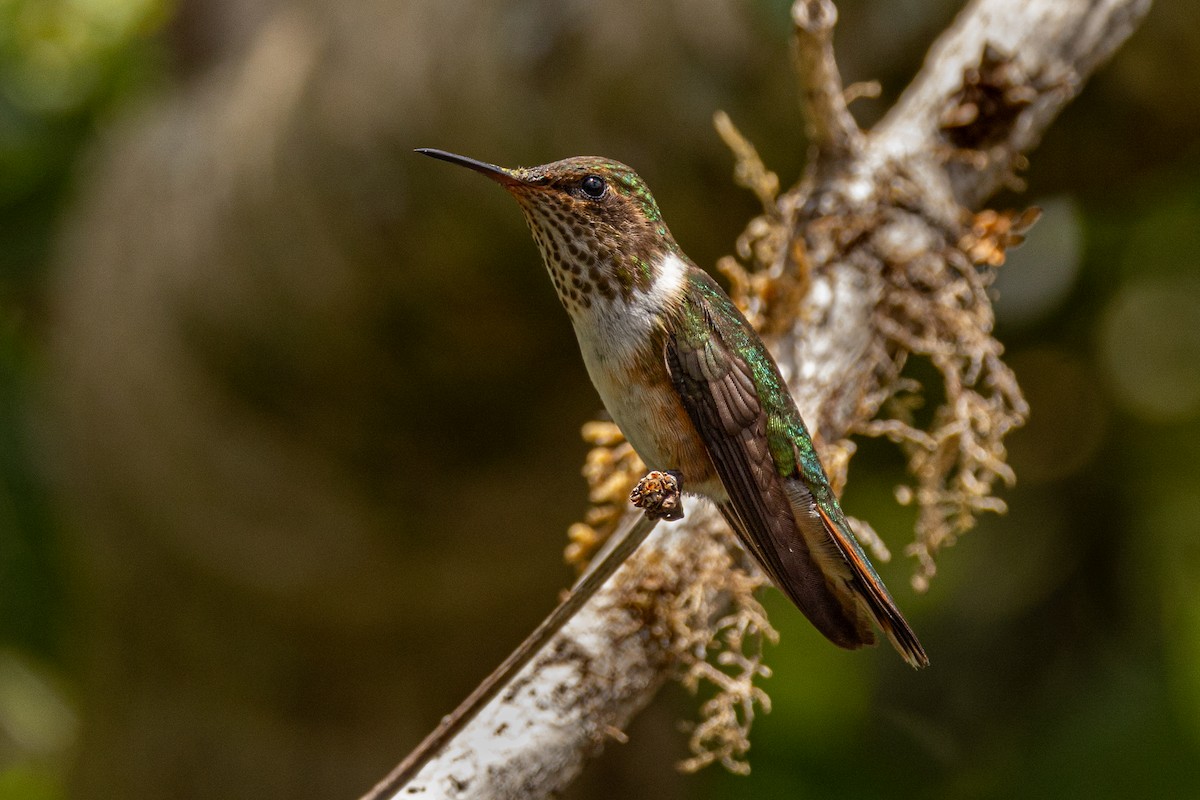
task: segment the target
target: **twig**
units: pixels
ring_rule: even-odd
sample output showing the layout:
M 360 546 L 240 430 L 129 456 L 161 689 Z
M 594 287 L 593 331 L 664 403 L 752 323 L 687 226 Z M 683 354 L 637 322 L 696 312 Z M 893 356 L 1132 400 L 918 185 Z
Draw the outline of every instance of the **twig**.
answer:
M 837 10 L 831 0 L 799 0 L 793 4 L 794 41 L 793 54 L 808 137 L 817 150 L 817 158 L 848 158 L 858 152 L 863 142 L 863 135 L 847 106 L 847 101 L 832 46 L 832 32 L 837 20 Z
M 478 714 L 480 710 L 514 679 L 517 675 L 550 641 L 620 567 L 654 529 L 658 521 L 648 513 L 635 516 L 614 535 L 615 544 L 585 572 L 568 595 L 536 629 L 450 714 L 382 781 L 363 796 L 361 800 L 380 800 L 394 796 L 420 772 L 421 768 Z

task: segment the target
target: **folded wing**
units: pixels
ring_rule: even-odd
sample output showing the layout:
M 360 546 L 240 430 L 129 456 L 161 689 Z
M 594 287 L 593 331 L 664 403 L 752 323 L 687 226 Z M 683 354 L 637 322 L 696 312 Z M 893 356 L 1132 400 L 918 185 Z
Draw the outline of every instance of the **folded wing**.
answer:
M 718 506 L 736 534 L 773 581 L 826 637 L 841 647 L 854 648 L 875 642 L 871 621 L 877 623 L 905 659 L 915 667 L 929 663 L 923 649 L 857 543 L 822 473 L 819 502 L 793 462 L 789 474 L 782 474 L 769 445 L 768 422 L 755 382 L 752 365 L 724 342 L 705 309 L 667 338 L 665 358 L 672 380 L 693 423 L 704 442 L 729 499 Z

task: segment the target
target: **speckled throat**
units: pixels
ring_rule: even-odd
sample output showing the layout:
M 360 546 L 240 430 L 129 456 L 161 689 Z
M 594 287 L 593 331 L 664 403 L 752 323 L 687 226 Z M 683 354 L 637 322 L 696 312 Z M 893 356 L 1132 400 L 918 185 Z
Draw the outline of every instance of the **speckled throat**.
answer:
M 589 310 L 598 300 L 631 302 L 635 295 L 651 292 L 658 278 L 658 265 L 663 256 L 679 251 L 647 186 L 633 170 L 622 164 L 598 157 L 577 157 L 537 167 L 508 171 L 516 181 L 506 187 L 520 203 L 561 302 L 573 317 Z M 581 182 L 592 176 L 603 181 L 603 190 L 598 197 L 589 196 L 581 188 Z
M 636 304 L 646 307 L 647 295 L 658 295 L 672 286 L 659 286 L 659 266 L 669 255 L 686 261 L 670 233 L 650 191 L 634 170 L 619 162 L 600 157 L 574 157 L 534 167 L 510 169 L 438 149 L 421 148 L 416 152 L 478 171 L 505 187 L 520 203 L 561 301 L 577 324 L 583 316 L 595 317 L 594 305 Z
M 629 303 L 654 292 L 662 257 L 681 254 L 648 187 L 634 171 L 622 163 L 595 156 L 578 156 L 534 167 L 510 169 L 441 150 L 422 148 L 418 152 L 474 170 L 503 185 L 520 204 L 562 304 L 576 321 L 600 301 Z

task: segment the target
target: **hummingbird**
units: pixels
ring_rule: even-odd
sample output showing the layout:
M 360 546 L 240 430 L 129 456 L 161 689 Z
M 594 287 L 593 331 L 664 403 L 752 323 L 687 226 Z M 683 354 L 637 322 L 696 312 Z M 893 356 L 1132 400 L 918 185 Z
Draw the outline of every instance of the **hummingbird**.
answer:
M 805 424 L 771 354 L 747 320 L 717 282 L 684 254 L 668 229 L 653 195 L 634 169 L 602 157 L 574 157 L 530 168 L 507 168 L 440 150 L 423 147 L 416 152 L 474 170 L 500 184 L 514 197 L 523 212 L 560 301 L 570 317 L 587 371 L 609 414 L 649 469 L 678 478 L 684 492 L 709 498 L 762 569 L 822 634 L 839 647 L 853 649 L 876 643 L 873 622 L 914 669 L 929 665 L 926 653 L 859 544 L 836 497 Z

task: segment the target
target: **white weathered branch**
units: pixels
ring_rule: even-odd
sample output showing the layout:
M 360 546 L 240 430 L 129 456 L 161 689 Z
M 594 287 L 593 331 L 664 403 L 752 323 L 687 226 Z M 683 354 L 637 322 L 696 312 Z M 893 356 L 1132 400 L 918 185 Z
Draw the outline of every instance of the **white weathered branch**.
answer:
M 1007 132 L 989 147 L 987 163 L 950 172 L 956 196 L 962 204 L 972 208 L 996 190 L 1018 157 L 1034 147 L 1058 112 L 1080 92 L 1085 81 L 1131 34 L 1149 9 L 1152 0 L 977 0 L 969 4 L 930 49 L 920 72 L 873 132 L 875 164 L 885 159 L 898 161 L 926 157 L 945 146 L 940 130 L 950 98 L 962 88 L 964 71 L 977 68 L 987 45 L 1013 61 L 1012 72 L 1032 90 L 1028 105 Z
M 609 739 L 623 741 L 623 726 L 650 701 L 667 676 L 665 650 L 644 627 L 640 612 L 627 602 L 627 588 L 642 583 L 649 574 L 661 574 L 664 562 L 683 557 L 723 557 L 725 545 L 712 535 L 710 528 L 719 524 L 713 509 L 694 504 L 684 522 L 662 524 L 608 584 L 516 678 L 502 694 L 483 711 L 395 797 L 527 798 L 545 796 L 569 786 L 587 758 L 597 753 Z
M 832 45 L 832 33 L 837 20 L 837 12 L 832 0 L 801 0 L 793 5 L 792 13 L 794 28 L 793 53 L 808 138 L 817 151 L 817 157 L 836 159 L 853 157 L 862 146 L 863 135 L 848 108 Z
M 883 292 L 878 258 L 816 228 L 828 209 L 878 220 L 880 207 L 919 208 L 919 213 L 892 218 L 890 231 L 874 231 L 875 251 L 891 249 L 900 264 L 959 224 L 962 213 L 994 192 L 1063 106 L 1078 93 L 1087 76 L 1125 40 L 1149 7 L 1149 0 L 975 0 L 934 45 L 912 84 L 877 129 L 863 136 L 830 89 L 841 85 L 828 47 L 833 5 L 825 0 L 797 0 L 797 63 L 811 67 L 802 87 L 816 145 L 849 157 L 844 168 L 816 176 L 812 184 L 782 199 L 797 227 L 790 234 L 806 254 L 811 281 L 796 318 L 801 322 L 773 343 L 803 414 L 821 441 L 835 443 L 876 412 L 881 370 L 891 363 L 873 320 Z M 642 625 L 642 612 L 628 601 L 628 589 L 650 579 L 670 592 L 670 575 L 725 553 L 712 510 L 692 500 L 684 521 L 662 526 L 597 597 L 496 700 L 396 797 L 447 798 L 534 798 L 548 796 L 570 783 L 590 757 L 652 699 L 671 666 L 666 642 Z M 717 616 L 728 600 L 717 590 L 694 593 L 701 615 Z M 998 103 L 991 118 L 985 101 Z

